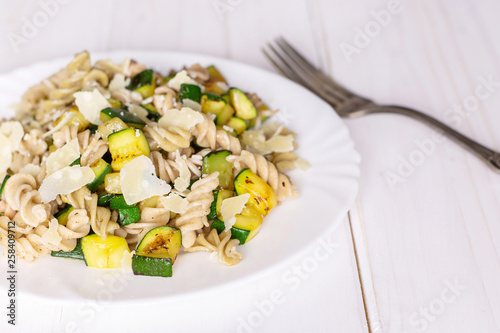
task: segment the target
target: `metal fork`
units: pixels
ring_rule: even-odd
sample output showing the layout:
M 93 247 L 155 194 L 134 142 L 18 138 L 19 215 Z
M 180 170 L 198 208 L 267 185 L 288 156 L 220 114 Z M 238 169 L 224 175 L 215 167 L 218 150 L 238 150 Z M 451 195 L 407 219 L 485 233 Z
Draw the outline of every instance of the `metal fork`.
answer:
M 358 96 L 340 85 L 331 78 L 317 69 L 303 56 L 283 38 L 277 38 L 274 43 L 268 43 L 263 52 L 269 60 L 283 75 L 296 82 L 306 87 L 329 103 L 341 117 L 351 118 L 374 113 L 391 113 L 405 115 L 418 120 L 442 130 L 442 132 L 464 146 L 483 159 L 496 170 L 500 170 L 500 154 L 478 143 L 463 135 L 436 119 L 419 111 L 405 107 L 389 105 L 378 105 L 369 99 Z

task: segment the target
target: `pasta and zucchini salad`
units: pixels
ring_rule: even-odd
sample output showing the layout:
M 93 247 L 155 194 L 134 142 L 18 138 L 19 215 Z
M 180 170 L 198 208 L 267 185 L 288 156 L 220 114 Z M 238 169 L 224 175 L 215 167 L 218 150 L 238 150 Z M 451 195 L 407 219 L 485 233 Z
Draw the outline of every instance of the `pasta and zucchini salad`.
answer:
M 203 67 L 197 64 L 164 75 L 134 60 L 126 59 L 119 64 L 107 59 L 92 63 L 88 51 L 76 55 L 66 67 L 26 91 L 18 105 L 15 119 L 0 121 L 0 242 L 5 253 L 14 248 L 19 257 L 28 262 L 45 255 L 81 260 L 88 266 L 98 268 L 131 268 L 135 275 L 172 277 L 172 266 L 180 252 L 210 252 L 209 258 L 229 266 L 239 263 L 243 258 L 237 247 L 252 240 L 258 233 L 267 214 L 283 201 L 298 197 L 298 191 L 284 172 L 298 167 L 306 168 L 308 163 L 295 155 L 295 135 L 277 121 L 267 120 L 279 111 L 268 108 L 258 96 L 231 86 L 215 66 Z

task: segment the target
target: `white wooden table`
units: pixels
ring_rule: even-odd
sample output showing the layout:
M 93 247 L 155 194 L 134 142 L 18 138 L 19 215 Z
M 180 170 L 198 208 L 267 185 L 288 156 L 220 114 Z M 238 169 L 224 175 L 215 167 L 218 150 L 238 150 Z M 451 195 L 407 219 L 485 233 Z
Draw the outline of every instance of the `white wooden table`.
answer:
M 291 265 L 247 285 L 231 288 L 219 293 L 168 303 L 129 308 L 106 306 L 95 308 L 86 306 L 66 307 L 19 301 L 18 322 L 14 330 L 2 314 L 0 332 L 135 332 L 157 327 L 176 332 L 499 332 L 500 326 L 500 176 L 454 143 L 436 137 L 434 131 L 410 119 L 389 115 L 376 115 L 346 121 L 362 158 L 361 188 L 356 202 L 345 221 L 330 237 L 339 244 L 333 255 L 301 280 L 296 291 L 282 280 L 293 269 Z M 220 56 L 270 69 L 260 50 L 266 41 L 282 34 L 321 67 L 346 86 L 378 102 L 408 105 L 425 111 L 494 149 L 500 150 L 500 82 L 499 2 L 458 0 L 386 1 L 337 0 L 291 1 L 236 0 L 136 1 L 54 1 L 15 1 L 0 0 L 0 73 L 37 61 L 71 55 L 83 49 L 98 51 L 128 48 L 152 50 L 179 50 Z M 265 307 L 278 289 L 283 294 L 278 305 Z M 300 265 L 312 252 L 295 263 Z

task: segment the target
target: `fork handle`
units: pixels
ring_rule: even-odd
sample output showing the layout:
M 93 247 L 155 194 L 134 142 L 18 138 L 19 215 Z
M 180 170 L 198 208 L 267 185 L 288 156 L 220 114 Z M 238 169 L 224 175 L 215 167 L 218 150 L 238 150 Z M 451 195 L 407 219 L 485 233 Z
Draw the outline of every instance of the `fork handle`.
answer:
M 483 158 L 491 166 L 498 171 L 500 168 L 500 154 L 474 141 L 434 118 L 419 111 L 405 107 L 395 106 L 383 106 L 371 105 L 351 113 L 347 116 L 352 117 L 360 116 L 365 114 L 380 113 L 392 113 L 405 115 L 418 120 L 442 130 L 444 134 L 445 134 L 477 155 Z

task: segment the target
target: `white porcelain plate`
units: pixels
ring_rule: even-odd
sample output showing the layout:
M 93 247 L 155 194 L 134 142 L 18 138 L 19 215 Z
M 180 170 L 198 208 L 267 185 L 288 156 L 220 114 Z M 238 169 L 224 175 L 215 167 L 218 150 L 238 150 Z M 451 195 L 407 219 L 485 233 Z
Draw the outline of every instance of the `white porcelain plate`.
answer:
M 286 202 L 273 210 L 266 218 L 258 236 L 248 243 L 238 248 L 245 258 L 236 266 L 227 267 L 209 260 L 209 253 L 182 253 L 175 262 L 173 277 L 165 278 L 135 276 L 131 273 L 114 270 L 101 270 L 86 267 L 82 261 L 49 257 L 39 258 L 33 263 L 17 262 L 18 290 L 21 295 L 45 299 L 45 301 L 70 302 L 94 299 L 123 303 L 133 301 L 149 302 L 169 300 L 248 281 L 277 268 L 294 259 L 321 237 L 328 233 L 343 220 L 357 193 L 359 173 L 359 157 L 345 125 L 329 105 L 304 88 L 282 77 L 264 70 L 228 60 L 200 55 L 177 53 L 122 51 L 103 54 L 92 54 L 93 61 L 108 57 L 120 63 L 126 57 L 131 57 L 162 73 L 196 63 L 204 65 L 216 64 L 230 84 L 246 91 L 255 92 L 270 106 L 281 110 L 280 119 L 296 133 L 299 145 L 298 154 L 313 166 L 307 171 L 295 170 L 289 175 L 300 191 L 300 198 Z M 0 76 L 0 117 L 8 117 L 13 114 L 7 107 L 19 101 L 22 94 L 29 87 L 65 66 L 70 58 L 39 63 Z M 6 290 L 7 285 L 5 279 L 0 279 L 0 289 Z

